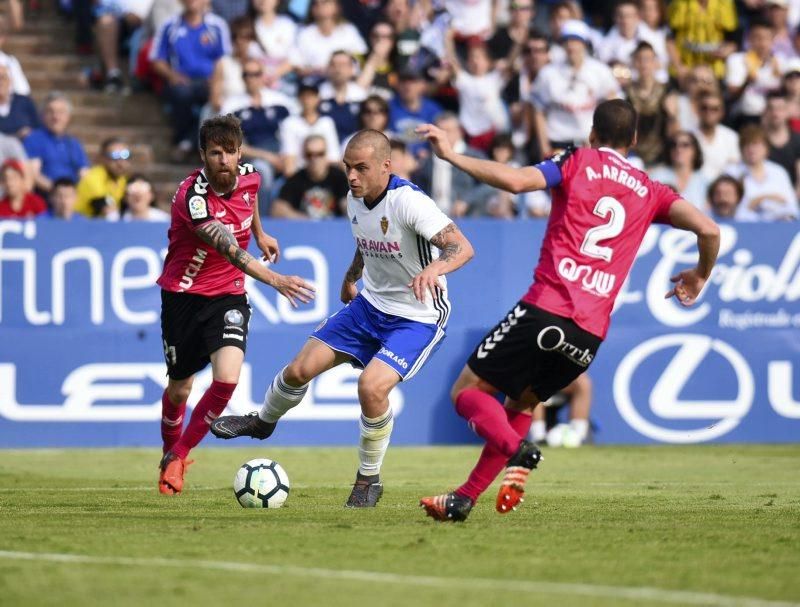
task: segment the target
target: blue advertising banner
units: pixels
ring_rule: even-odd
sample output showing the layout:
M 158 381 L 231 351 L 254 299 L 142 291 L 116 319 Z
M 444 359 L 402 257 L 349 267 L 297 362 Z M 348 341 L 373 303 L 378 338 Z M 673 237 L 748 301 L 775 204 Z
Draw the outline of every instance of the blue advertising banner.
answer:
M 693 235 L 654 225 L 646 236 L 631 274 L 618 299 L 609 334 L 589 372 L 595 384 L 592 418 L 598 443 L 788 442 L 800 437 L 800 233 L 793 224 L 724 226 L 719 263 L 699 304 L 687 309 L 664 297 L 672 275 L 697 261 Z M 166 250 L 166 224 L 67 224 L 46 220 L 28 222 L 0 220 L 0 447 L 158 445 L 159 441 L 160 396 L 166 381 L 160 334 L 160 297 L 156 284 Z M 476 248 L 476 259 L 448 279 L 453 310 L 442 347 L 414 379 L 399 386 L 390 397 L 397 417 L 393 438 L 395 444 L 459 443 L 476 440 L 449 404 L 448 390 L 473 347 L 527 289 L 545 227 L 544 222 L 473 220 L 459 224 Z M 245 366 L 229 412 L 242 413 L 259 407 L 269 380 L 297 352 L 316 325 L 339 308 L 339 285 L 355 249 L 346 221 L 312 223 L 269 222 L 268 229 L 279 238 L 284 255 L 276 270 L 302 276 L 316 284 L 317 299 L 295 310 L 272 290 L 253 281 L 246 286 L 253 311 Z M 289 414 L 272 440 L 277 444 L 354 444 L 358 435 L 357 371 L 345 365 L 315 379 L 304 402 Z M 198 375 L 189 405 L 195 403 L 210 380 L 209 369 Z

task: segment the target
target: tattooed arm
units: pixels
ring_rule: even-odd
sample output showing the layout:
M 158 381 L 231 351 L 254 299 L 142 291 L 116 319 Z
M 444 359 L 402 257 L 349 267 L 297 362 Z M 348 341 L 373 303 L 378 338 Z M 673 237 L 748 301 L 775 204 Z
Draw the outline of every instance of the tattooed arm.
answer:
M 357 248 L 350 266 L 345 275 L 342 285 L 340 298 L 343 303 L 348 303 L 354 299 L 358 293 L 357 282 L 362 276 L 364 265 L 363 257 L 359 249 Z
M 434 299 L 438 299 L 437 289 L 442 289 L 437 277 L 451 272 L 461 267 L 473 257 L 474 253 L 472 245 L 454 223 L 450 223 L 430 239 L 431 244 L 439 248 L 441 252 L 438 258 L 426 266 L 409 284 L 418 300 L 424 303 L 426 296 L 426 292 L 430 292 Z
M 214 220 L 204 223 L 196 228 L 195 233 L 201 240 L 215 249 L 230 263 L 252 277 L 276 289 L 288 299 L 293 306 L 297 306 L 296 300 L 306 303 L 314 297 L 314 288 L 297 276 L 285 276 L 269 269 L 262 265 L 251 255 L 239 246 L 235 237 L 221 222 Z

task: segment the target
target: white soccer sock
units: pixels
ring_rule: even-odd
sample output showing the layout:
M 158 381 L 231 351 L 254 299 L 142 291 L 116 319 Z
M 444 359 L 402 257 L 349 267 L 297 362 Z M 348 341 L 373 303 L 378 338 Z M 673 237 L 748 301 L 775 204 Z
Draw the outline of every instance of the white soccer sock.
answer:
M 360 428 L 359 455 L 360 464 L 359 473 L 365 476 L 373 476 L 379 474 L 382 462 L 390 441 L 391 434 L 393 427 L 393 415 L 390 407 L 387 412 L 376 418 L 367 418 L 362 413 L 359 423 Z
M 308 388 L 308 384 L 298 387 L 294 387 L 289 385 L 284 381 L 283 377 L 284 368 L 275 377 L 268 388 L 265 395 L 264 404 L 258 415 L 262 421 L 270 423 L 276 423 L 287 411 L 300 403 L 305 395 Z
M 589 427 L 589 423 L 587 419 L 573 419 L 570 421 L 570 425 L 582 442 L 585 441 L 588 434 Z
M 545 440 L 546 436 L 546 425 L 544 420 L 538 420 L 532 422 L 530 433 L 531 440 L 534 442 Z

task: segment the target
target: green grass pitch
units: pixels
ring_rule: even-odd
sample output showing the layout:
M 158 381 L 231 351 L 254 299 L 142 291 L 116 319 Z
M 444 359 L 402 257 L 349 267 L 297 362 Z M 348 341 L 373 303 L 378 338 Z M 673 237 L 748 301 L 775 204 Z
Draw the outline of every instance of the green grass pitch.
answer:
M 337 606 L 598 605 L 715 605 L 751 607 L 800 604 L 800 446 L 587 447 L 576 450 L 547 450 L 541 468 L 532 475 L 526 502 L 519 511 L 502 517 L 494 512 L 494 486 L 463 524 L 440 524 L 424 517 L 417 505 L 419 497 L 441 492 L 462 481 L 478 454 L 477 447 L 390 448 L 383 470 L 385 494 L 376 510 L 354 511 L 343 508 L 356 467 L 356 448 L 285 449 L 262 444 L 233 449 L 212 449 L 208 440 L 195 451 L 183 496 L 163 497 L 156 492 L 156 450 L 82 450 L 0 451 L 0 606 L 77 606 L 248 605 Z M 256 457 L 274 458 L 285 467 L 294 486 L 285 507 L 275 511 L 241 509 L 230 487 L 239 464 Z

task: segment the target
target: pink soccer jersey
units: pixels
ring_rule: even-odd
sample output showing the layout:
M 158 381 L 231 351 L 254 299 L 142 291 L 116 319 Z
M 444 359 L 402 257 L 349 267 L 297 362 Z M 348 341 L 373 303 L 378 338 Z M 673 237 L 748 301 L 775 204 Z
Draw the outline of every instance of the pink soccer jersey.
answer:
M 610 148 L 576 150 L 561 166 L 562 182 L 552 190 L 552 209 L 537 265 L 534 272 L 534 281 L 523 300 L 553 314 L 570 318 L 585 331 L 605 339 L 614 301 L 629 272 L 640 244 L 650 224 L 654 222 L 669 223 L 668 214 L 670 205 L 681 196 L 663 184 L 650 180 L 647 174 L 629 164 L 625 158 Z
M 163 271 L 157 282 L 165 291 L 183 292 L 211 297 L 222 295 L 244 294 L 244 273 L 230 263 L 212 247 L 201 240 L 195 233 L 196 227 L 212 220 L 220 221 L 233 233 L 241 248 L 246 249 L 250 241 L 252 219 L 261 177 L 250 164 L 239 165 L 238 185 L 232 193 L 221 196 L 213 191 L 203 171 L 199 169 L 195 171 L 181 183 L 173 199 L 171 211 L 171 225 L 168 232 L 169 244 Z

